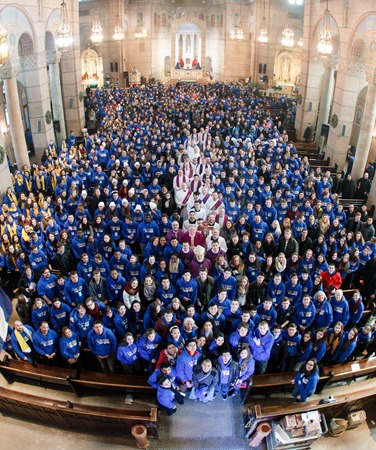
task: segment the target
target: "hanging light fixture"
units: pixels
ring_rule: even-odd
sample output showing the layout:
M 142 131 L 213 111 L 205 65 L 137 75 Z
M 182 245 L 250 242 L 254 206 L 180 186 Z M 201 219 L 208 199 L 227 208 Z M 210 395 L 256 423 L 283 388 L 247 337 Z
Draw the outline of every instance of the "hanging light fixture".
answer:
M 284 28 L 283 33 L 282 31 L 283 36 L 281 40 L 281 44 L 286 47 L 293 47 L 294 43 L 294 32 L 291 26 L 290 25 L 286 25 Z
M 303 37 L 300 37 L 297 44 L 299 47 L 303 47 Z
M 325 11 L 323 21 L 323 25 L 319 35 L 319 39 L 318 43 L 317 48 L 320 53 L 324 55 L 331 55 L 333 48 L 332 39 L 332 35 L 330 31 L 330 12 L 328 8 L 328 0 L 327 1 L 326 9 Z
M 115 26 L 114 30 L 113 39 L 118 42 L 124 39 L 124 34 L 121 26 Z
M 303 5 L 303 0 L 288 0 L 288 3 L 291 5 L 295 5 L 299 6 Z
M 7 32 L 6 28 L 2 25 L 0 23 L 0 65 L 4 64 L 9 58 L 9 50 L 7 36 Z
M 119 0 L 117 2 L 117 9 L 116 24 L 114 30 L 113 39 L 117 42 L 122 41 L 124 38 L 124 34 L 120 23 L 119 22 Z
M 237 17 L 240 19 L 235 21 L 233 28 L 230 31 L 230 39 L 233 40 L 242 41 L 244 38 L 244 33 L 242 29 L 239 25 L 240 25 L 240 20 L 241 14 L 240 3 L 239 4 L 239 13 L 235 15 L 234 14 L 234 19 Z
M 72 31 L 71 27 L 68 22 L 67 15 L 67 10 L 65 0 L 61 4 L 60 26 L 57 31 L 57 37 L 56 42 L 58 50 L 63 52 L 68 51 L 71 47 L 73 42 Z
M 137 25 L 134 36 L 136 40 L 145 39 L 147 36 L 147 29 L 144 25 L 145 2 L 143 8 L 142 19 L 139 8 L 139 4 L 138 2 L 137 21 Z
M 95 12 L 96 18 L 93 22 L 92 28 L 91 29 L 92 33 L 91 38 L 93 44 L 95 45 L 99 45 L 103 40 L 103 29 L 100 23 L 98 15 L 98 11 Z
M 292 26 L 289 22 L 290 22 L 290 9 L 289 7 L 287 23 L 284 28 L 282 35 L 281 44 L 286 47 L 290 47 L 290 48 L 294 46 L 294 32 Z
M 262 43 L 267 43 L 268 41 L 268 31 L 266 26 L 265 9 L 265 0 L 264 0 L 263 9 L 263 16 L 260 29 L 259 32 L 258 41 Z

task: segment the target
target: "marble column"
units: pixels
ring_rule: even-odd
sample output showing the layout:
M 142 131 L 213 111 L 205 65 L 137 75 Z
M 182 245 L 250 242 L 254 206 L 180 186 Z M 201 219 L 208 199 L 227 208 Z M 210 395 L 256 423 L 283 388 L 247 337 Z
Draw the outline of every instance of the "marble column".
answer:
M 19 97 L 18 93 L 17 78 L 16 78 L 19 72 L 19 63 L 11 61 L 0 67 L 0 79 L 4 79 L 4 85 L 10 129 L 11 141 L 13 145 L 14 155 L 18 169 L 22 169 L 25 164 L 30 168 L 30 163 L 27 146 L 25 138 L 25 133 L 21 114 Z
M 62 139 L 66 139 L 67 134 L 66 131 L 63 102 L 61 87 L 60 69 L 59 65 L 61 56 L 61 52 L 57 52 L 47 52 L 47 64 L 49 65 L 50 91 L 52 105 L 53 119 L 60 121 L 60 128 L 61 132 L 58 135 L 58 144 L 60 145 Z
M 375 124 L 376 116 L 376 72 L 366 73 L 366 77 L 368 84 L 366 100 L 363 114 L 356 152 L 355 159 L 352 170 L 352 176 L 356 181 L 363 176 L 367 161 L 372 139 L 372 136 Z
M 323 124 L 327 124 L 329 120 L 330 109 L 333 97 L 334 87 L 334 72 L 338 63 L 336 58 L 328 57 L 323 60 L 323 64 L 325 69 L 322 79 L 320 102 L 320 106 L 317 125 L 316 130 L 316 141 L 322 152 L 324 146 L 325 138 L 324 136 L 321 136 L 321 129 Z

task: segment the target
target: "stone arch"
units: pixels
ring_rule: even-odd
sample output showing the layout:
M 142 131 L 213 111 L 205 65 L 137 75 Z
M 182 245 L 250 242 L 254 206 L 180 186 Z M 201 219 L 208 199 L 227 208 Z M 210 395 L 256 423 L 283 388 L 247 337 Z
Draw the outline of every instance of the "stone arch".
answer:
M 367 64 L 376 64 L 376 36 L 375 32 L 376 28 L 376 13 L 370 13 L 362 16 L 354 27 L 349 40 L 348 51 L 347 50 L 348 57 L 357 61 L 367 61 Z M 352 58 L 354 54 L 355 58 Z
M 171 62 L 172 60 L 174 65 L 177 60 L 179 55 L 176 54 L 175 37 L 176 37 L 177 29 L 181 26 L 185 24 L 189 24 L 196 25 L 200 29 L 201 33 L 201 61 L 206 61 L 206 25 L 205 21 L 200 19 L 196 17 L 190 17 L 181 17 L 171 21 L 171 32 L 170 36 L 171 42 Z
M 34 52 L 38 51 L 37 47 L 38 43 L 36 36 L 36 32 L 34 28 L 33 22 L 28 13 L 21 5 L 8 4 L 1 11 L 1 18 L 3 26 L 5 27 L 8 33 L 9 54 L 10 58 L 19 56 L 19 47 L 20 37 L 24 34 L 29 35 L 30 42 L 24 46 L 30 48 L 31 44 Z
M 332 43 L 333 47 L 332 54 L 334 56 L 339 56 L 341 48 L 340 47 L 341 40 L 340 31 L 336 20 L 331 14 L 329 17 L 329 27 L 331 32 L 332 38 Z M 312 43 L 311 49 L 314 55 L 318 55 L 317 45 L 319 41 L 320 32 L 324 24 L 324 13 L 318 21 L 313 31 L 313 39 L 310 40 Z
M 294 57 L 293 52 L 288 50 L 284 50 L 278 54 L 274 70 L 277 79 L 277 83 L 279 82 L 290 83 L 292 80 L 292 69 Z
M 167 77 L 168 73 L 170 73 L 171 69 L 171 60 L 170 56 L 166 56 L 164 59 L 164 73 Z
M 33 41 L 31 37 L 28 33 L 24 32 L 20 37 L 18 43 L 18 56 L 22 57 L 25 56 L 30 55 L 34 52 L 34 48 Z
M 101 84 L 103 81 L 103 60 L 94 49 L 89 48 L 82 52 L 81 57 L 81 62 L 82 78 L 83 84 L 92 85 L 97 84 Z

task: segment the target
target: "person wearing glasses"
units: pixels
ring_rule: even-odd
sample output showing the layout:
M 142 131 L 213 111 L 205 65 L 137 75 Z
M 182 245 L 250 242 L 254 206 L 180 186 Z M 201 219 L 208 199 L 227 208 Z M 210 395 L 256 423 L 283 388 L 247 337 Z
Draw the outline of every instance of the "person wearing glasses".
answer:
M 315 358 L 310 358 L 297 374 L 292 382 L 295 385 L 292 394 L 297 400 L 297 402 L 306 402 L 307 398 L 311 396 L 315 391 L 319 378 L 318 367 L 317 362 Z

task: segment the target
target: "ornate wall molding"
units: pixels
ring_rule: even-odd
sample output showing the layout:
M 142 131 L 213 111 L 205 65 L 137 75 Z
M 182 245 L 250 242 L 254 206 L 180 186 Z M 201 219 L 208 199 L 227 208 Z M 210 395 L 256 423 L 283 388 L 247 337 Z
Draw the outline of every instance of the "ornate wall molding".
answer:
M 59 64 L 59 63 L 61 59 L 62 53 L 58 51 L 47 51 L 46 54 L 46 61 L 47 65 L 54 64 Z
M 338 72 L 344 75 L 362 76 L 363 77 L 365 73 L 364 68 L 364 63 L 360 61 L 353 60 L 349 58 L 343 58 L 339 59 Z
M 46 59 L 46 54 L 45 52 L 41 52 L 39 53 L 32 53 L 34 54 L 24 56 L 20 58 L 20 65 L 21 71 L 25 72 L 30 71 L 44 67 L 46 67 L 47 64 Z
M 20 70 L 20 58 L 12 58 L 0 67 L 0 79 L 4 80 L 10 78 L 15 77 L 19 74 Z

